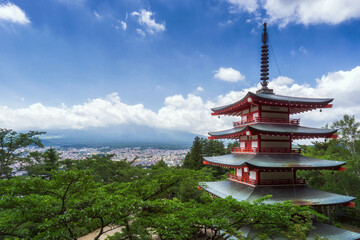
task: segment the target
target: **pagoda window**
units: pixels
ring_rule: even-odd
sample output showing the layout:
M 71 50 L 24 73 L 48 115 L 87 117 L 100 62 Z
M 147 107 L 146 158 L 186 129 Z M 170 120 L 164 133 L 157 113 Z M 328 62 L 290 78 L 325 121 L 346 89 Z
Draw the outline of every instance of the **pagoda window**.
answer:
M 240 140 L 247 140 L 249 138 L 246 136 L 242 136 L 241 135 Z
M 240 148 L 245 148 L 245 142 L 241 141 L 243 142 L 240 142 Z
M 252 179 L 256 180 L 256 178 L 257 172 L 255 171 L 250 171 L 249 174 L 249 178 Z
M 252 141 L 251 144 L 252 149 L 253 148 L 257 148 L 258 146 L 258 142 L 256 141 Z
M 242 112 L 242 114 L 246 114 L 249 113 L 249 109 L 244 109 Z
M 242 175 L 242 169 L 241 168 L 237 168 L 236 171 L 236 175 L 239 177 L 243 176 Z
M 257 120 L 258 116 L 259 118 L 259 114 L 260 113 L 256 112 L 254 113 L 253 114 L 253 119 L 256 120 Z
M 243 115 L 242 117 L 242 121 L 243 123 L 247 122 L 247 115 Z
M 258 106 L 255 106 L 250 108 L 250 112 L 253 112 L 258 111 L 259 107 L 258 109 Z

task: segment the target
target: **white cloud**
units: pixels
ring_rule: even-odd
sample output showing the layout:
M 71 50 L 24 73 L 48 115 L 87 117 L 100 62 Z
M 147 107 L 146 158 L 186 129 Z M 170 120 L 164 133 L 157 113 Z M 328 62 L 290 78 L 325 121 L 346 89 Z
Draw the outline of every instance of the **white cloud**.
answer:
M 134 124 L 157 128 L 172 129 L 205 135 L 209 131 L 228 129 L 232 127 L 232 121 L 237 121 L 239 118 L 223 116 L 219 118 L 211 116 L 210 108 L 232 103 L 242 98 L 249 91 L 254 92 L 261 87 L 259 85 L 240 91 L 231 91 L 212 100 L 205 100 L 195 94 L 181 95 L 175 95 L 165 98 L 164 105 L 157 111 L 150 110 L 142 104 L 127 104 L 122 102 L 118 94 L 114 93 L 102 98 L 91 99 L 82 104 L 70 106 L 63 105 L 56 107 L 46 106 L 40 103 L 33 104 L 24 108 L 11 108 L 4 106 L 0 106 L 0 127 L 19 129 L 79 129 L 89 127 L 101 127 L 113 125 Z M 360 88 L 356 87 L 360 78 L 360 65 L 349 71 L 339 71 L 327 74 L 316 80 L 316 85 L 298 84 L 291 78 L 282 76 L 274 79 L 269 83 L 269 87 L 274 89 L 276 94 L 303 97 L 318 97 L 335 98 L 333 109 L 325 109 L 321 112 L 314 111 L 292 116 L 296 118 L 301 117 L 301 124 L 305 126 L 321 127 L 341 118 L 345 114 L 360 114 Z
M 231 10 L 232 12 L 237 10 L 244 11 L 244 10 L 250 12 L 255 12 L 253 11 L 257 10 L 258 6 L 257 0 L 227 0 L 227 2 L 228 2 L 234 6 L 236 8 Z
M 238 71 L 230 67 L 231 68 L 228 68 L 220 67 L 219 70 L 215 71 L 215 73 L 214 77 L 224 81 L 231 82 L 235 82 L 246 79 L 245 78 L 245 76 L 243 75 Z
M 100 20 L 102 17 L 97 11 L 94 11 L 94 14 L 96 18 Z
M 156 32 L 161 32 L 165 31 L 165 22 L 163 23 L 156 23 L 155 19 L 152 19 L 153 12 L 142 9 L 141 11 L 137 12 L 135 11 L 131 13 L 131 15 L 137 17 L 137 20 L 140 25 L 144 26 L 147 32 L 151 34 L 153 34 Z
M 19 24 L 26 25 L 24 24 L 29 24 L 30 22 L 29 18 L 26 16 L 25 12 L 16 5 L 12 3 L 8 2 L 6 3 L 0 3 L 0 21 L 6 21 Z
M 166 98 L 163 107 L 156 112 L 146 108 L 141 104 L 130 105 L 123 103 L 117 94 L 113 93 L 103 98 L 92 99 L 82 104 L 68 107 L 63 104 L 57 107 L 46 106 L 40 103 L 33 104 L 25 108 L 12 109 L 5 106 L 0 106 L 0 125 L 3 127 L 21 130 L 22 129 L 80 129 L 88 127 L 102 127 L 112 125 L 135 124 L 157 128 L 174 129 L 200 134 L 204 134 L 213 127 L 220 127 L 219 123 L 224 120 L 214 120 L 210 113 L 210 108 L 215 106 L 211 101 L 204 102 L 200 97 L 193 94 L 187 96 L 177 95 L 171 96 Z
M 199 92 L 203 92 L 205 90 L 200 86 L 198 87 L 197 87 L 196 91 Z
M 144 31 L 138 28 L 137 27 L 136 31 L 139 35 L 144 36 L 146 35 Z
M 219 21 L 218 26 L 223 27 L 233 24 L 233 21 L 230 19 L 224 22 L 220 22 Z
M 327 0 L 307 1 L 299 0 L 291 1 L 269 0 L 264 0 L 264 8 L 270 17 L 270 21 L 277 22 L 282 25 L 286 25 L 290 22 L 300 23 L 304 25 L 322 23 L 333 24 L 337 24 L 347 20 L 360 17 L 360 2 L 357 0 Z
M 127 25 L 126 22 L 122 21 L 120 21 L 121 26 L 124 31 L 127 29 Z
M 352 19 L 360 19 L 360 1 L 356 0 L 253 0 L 249 1 L 245 0 L 227 0 L 233 8 L 235 8 L 255 14 L 255 19 L 262 21 L 265 19 L 258 19 L 258 16 L 264 9 L 266 13 L 264 18 L 270 23 L 278 24 L 281 27 L 285 27 L 288 23 L 304 24 L 304 25 L 325 23 L 328 24 L 337 24 Z

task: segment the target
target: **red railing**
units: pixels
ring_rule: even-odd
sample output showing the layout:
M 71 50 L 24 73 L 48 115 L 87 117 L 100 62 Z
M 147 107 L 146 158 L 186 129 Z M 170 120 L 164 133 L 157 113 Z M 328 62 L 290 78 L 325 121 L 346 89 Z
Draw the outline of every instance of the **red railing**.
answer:
M 299 148 L 292 148 L 294 149 L 286 148 L 277 148 L 263 147 L 259 149 L 260 148 L 254 147 L 236 147 L 232 148 L 232 153 L 284 153 L 299 154 L 301 153 L 301 149 Z
M 233 174 L 228 174 L 228 179 L 232 181 L 236 181 L 245 183 L 253 185 L 277 185 L 296 184 L 306 184 L 306 180 L 304 179 L 294 179 L 296 180 L 290 179 L 280 179 L 262 180 L 258 180 L 260 181 L 253 179 L 240 177 Z
M 228 178 L 229 180 L 242 182 L 254 185 L 257 184 L 257 181 L 253 179 L 248 178 L 244 178 L 237 176 L 233 174 L 228 174 Z
M 253 120 L 249 121 L 250 120 L 243 121 L 233 122 L 233 126 L 236 127 L 246 124 L 258 122 L 275 123 L 281 123 L 286 124 L 299 125 L 300 121 L 300 119 L 290 119 L 290 120 L 282 118 L 272 118 L 266 117 L 262 118 L 258 117 L 255 117 Z
M 242 147 L 244 148 L 239 147 L 235 147 L 233 148 L 232 149 L 232 153 L 236 153 L 249 152 L 258 152 L 258 148 L 254 147 L 255 148 L 249 147 Z

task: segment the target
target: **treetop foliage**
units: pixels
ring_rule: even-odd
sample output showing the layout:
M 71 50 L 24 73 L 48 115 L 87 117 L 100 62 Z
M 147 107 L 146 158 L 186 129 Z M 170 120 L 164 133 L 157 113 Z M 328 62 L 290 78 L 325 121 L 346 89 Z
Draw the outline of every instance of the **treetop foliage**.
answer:
M 0 178 L 10 178 L 12 170 L 11 165 L 17 162 L 22 162 L 26 159 L 19 157 L 21 154 L 15 151 L 28 146 L 33 145 L 40 147 L 44 147 L 43 146 L 38 136 L 46 132 L 30 131 L 27 133 L 18 133 L 10 129 L 1 128 L 0 131 Z

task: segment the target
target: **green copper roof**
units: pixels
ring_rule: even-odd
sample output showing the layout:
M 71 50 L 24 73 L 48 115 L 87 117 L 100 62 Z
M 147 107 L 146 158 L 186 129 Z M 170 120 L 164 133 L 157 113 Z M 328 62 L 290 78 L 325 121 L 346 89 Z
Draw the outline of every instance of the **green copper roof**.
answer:
M 312 158 L 299 155 L 295 154 L 257 154 L 253 155 L 241 154 L 229 154 L 225 155 L 212 157 L 204 157 L 205 160 L 211 163 L 228 166 L 237 167 L 248 166 L 256 168 L 279 168 L 283 169 L 285 168 L 308 169 L 322 169 L 326 168 L 335 169 L 345 164 L 345 162 L 339 161 L 325 160 Z
M 209 131 L 209 135 L 214 136 L 223 136 L 230 135 L 243 132 L 247 130 L 258 132 L 267 133 L 283 133 L 302 134 L 307 135 L 305 134 L 314 135 L 329 135 L 334 133 L 338 130 L 334 129 L 328 129 L 312 128 L 299 126 L 295 125 L 277 124 L 258 123 L 256 123 L 258 124 L 249 125 L 241 127 L 238 127 L 222 131 L 210 132 Z
M 321 237 L 325 239 L 332 240 L 351 240 L 360 239 L 360 233 L 353 232 L 338 228 L 334 226 L 326 224 L 316 221 L 313 222 L 314 229 L 311 230 L 308 234 L 306 239 L 318 239 L 318 237 Z M 259 235 L 257 231 L 252 228 L 248 227 L 244 227 L 240 229 L 244 234 L 242 235 L 250 239 L 260 239 L 256 237 Z M 272 236 L 271 239 L 281 240 L 285 240 L 285 238 L 276 236 Z
M 245 97 L 238 101 L 234 103 L 218 107 L 212 108 L 211 110 L 215 112 L 218 111 L 234 106 L 246 100 L 250 96 L 256 99 L 270 100 L 274 101 L 290 103 L 309 104 L 320 104 L 324 105 L 329 103 L 334 100 L 331 98 L 305 98 L 299 97 L 285 96 L 273 94 L 263 94 L 261 93 L 255 94 L 251 92 L 248 92 Z
M 312 104 L 327 103 L 333 101 L 333 98 L 309 98 L 299 97 L 287 96 L 272 94 L 261 94 L 263 93 L 253 94 L 253 93 L 251 94 L 257 98 L 272 100 L 279 101 L 284 101 L 292 103 L 305 103 L 309 104 L 314 103 Z
M 230 196 L 239 201 L 248 200 L 246 201 L 252 202 L 267 195 L 272 195 L 272 197 L 265 201 L 265 203 L 272 204 L 282 202 L 289 200 L 293 201 L 297 205 L 332 205 L 348 203 L 356 198 L 354 197 L 346 196 L 309 188 L 305 186 L 293 185 L 295 186 L 259 186 L 253 187 L 228 180 L 223 181 L 213 182 L 204 182 L 199 184 L 203 189 L 216 196 L 223 198 Z
M 307 239 L 317 239 L 317 236 L 320 236 L 326 239 L 333 240 L 339 240 L 337 239 L 345 240 L 349 240 L 360 239 L 360 233 L 349 231 L 335 227 L 330 225 L 315 221 L 313 225 L 315 228 L 308 234 Z

